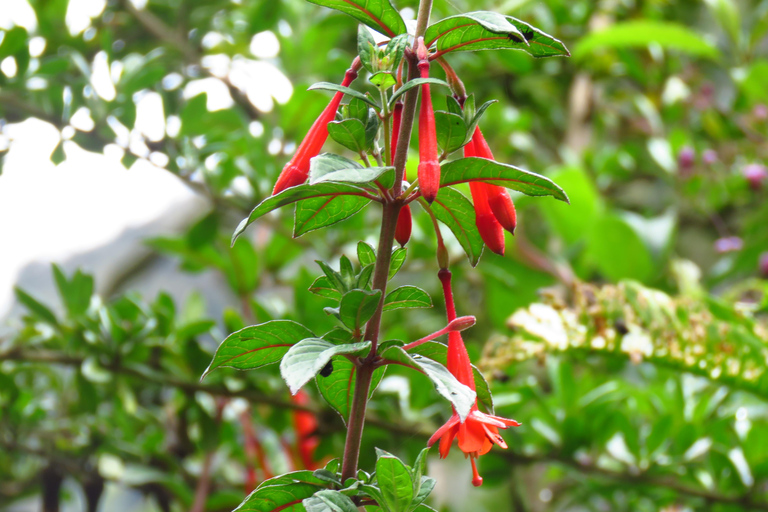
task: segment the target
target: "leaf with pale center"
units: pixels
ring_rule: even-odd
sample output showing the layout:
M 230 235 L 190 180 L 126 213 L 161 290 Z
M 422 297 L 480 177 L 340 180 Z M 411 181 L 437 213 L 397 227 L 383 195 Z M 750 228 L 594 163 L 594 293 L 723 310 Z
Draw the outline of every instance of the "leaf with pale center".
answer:
M 370 348 L 372 342 L 366 341 L 357 343 L 337 345 L 320 338 L 309 338 L 300 341 L 291 347 L 282 359 L 280 365 L 281 375 L 288 386 L 292 394 L 296 394 L 301 388 L 305 384 L 322 370 L 334 355 L 349 354 L 364 355 Z

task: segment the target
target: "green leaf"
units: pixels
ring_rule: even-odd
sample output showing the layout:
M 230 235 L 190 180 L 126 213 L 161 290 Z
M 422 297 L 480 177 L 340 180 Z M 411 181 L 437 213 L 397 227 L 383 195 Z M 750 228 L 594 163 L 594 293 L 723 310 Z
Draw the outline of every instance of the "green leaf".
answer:
M 373 263 L 362 268 L 361 272 L 358 276 L 355 287 L 361 289 L 369 289 L 369 287 L 375 266 Z
M 498 101 L 496 100 L 489 100 L 479 107 L 471 118 L 467 123 L 467 142 L 471 139 L 475 132 L 478 124 L 487 109 L 492 105 Z
M 399 66 L 402 59 L 410 37 L 406 32 L 405 34 L 401 34 L 391 39 L 388 43 L 385 49 L 385 54 L 389 59 L 389 70 L 396 70 Z
M 325 90 L 337 92 L 341 92 L 345 94 L 361 100 L 378 109 L 381 107 L 378 104 L 366 95 L 358 91 L 351 88 L 328 82 L 318 82 L 309 87 L 308 90 Z
M 380 71 L 375 73 L 369 78 L 369 82 L 378 88 L 384 90 L 394 86 L 397 82 L 392 72 L 388 71 Z
M 2 42 L 0 42 L 0 61 L 7 57 L 14 55 L 25 47 L 27 38 L 27 31 L 23 28 L 18 26 L 4 32 Z
M 527 41 L 529 45 L 523 49 L 536 58 L 555 56 L 570 56 L 570 53 L 563 43 L 557 39 L 533 26 L 518 19 L 510 16 L 505 16 L 508 22 L 515 26 L 523 35 Z
M 326 376 L 320 374 L 316 376 L 316 382 L 319 392 L 329 405 L 338 412 L 345 424 L 347 423 L 356 385 L 355 375 L 356 371 L 355 365 L 345 357 L 341 356 L 331 358 L 332 368 L 331 373 Z M 376 388 L 383 378 L 385 373 L 385 367 L 379 367 L 374 371 L 371 386 L 369 393 L 369 399 L 373 394 Z
M 232 245 L 243 231 L 253 222 L 263 215 L 283 206 L 303 200 L 317 197 L 330 196 L 349 195 L 366 197 L 368 195 L 365 189 L 357 186 L 334 182 L 329 182 L 313 185 L 305 184 L 289 188 L 274 196 L 271 196 L 263 201 L 252 210 L 248 217 L 242 220 L 234 232 L 232 239 Z
M 412 481 L 410 472 L 404 463 L 395 456 L 388 454 L 379 457 L 376 463 L 376 479 L 384 502 L 385 508 L 391 512 L 408 512 L 414 497 L 414 486 Z
M 486 11 L 476 11 L 446 18 L 435 23 L 428 28 L 425 35 L 425 41 L 428 47 L 436 43 L 437 56 L 453 51 L 470 51 L 504 49 L 516 49 L 525 50 L 528 46 L 527 40 L 517 27 L 500 14 Z
M 389 172 L 393 176 L 385 178 L 387 182 L 392 182 L 394 175 L 394 167 L 375 167 L 365 168 L 354 162 L 338 155 L 325 153 L 311 159 L 310 170 L 310 184 L 313 185 L 320 183 L 331 182 L 342 182 L 360 184 L 369 183 L 381 178 L 384 174 Z
M 288 352 L 289 348 L 304 339 L 314 337 L 313 333 L 300 324 L 287 320 L 276 320 L 261 324 L 247 327 L 229 335 L 219 346 L 210 364 L 204 373 L 203 378 L 218 367 L 229 367 L 244 370 L 252 369 L 278 362 Z
M 368 108 L 367 118 L 365 122 L 365 137 L 366 149 L 371 149 L 378 133 L 380 123 L 380 119 L 375 109 Z M 391 182 L 394 183 L 394 177 Z M 387 188 L 391 187 L 390 184 Z
M 300 341 L 291 347 L 281 360 L 280 365 L 281 375 L 294 396 L 304 384 L 317 375 L 334 355 L 349 354 L 364 355 L 370 348 L 371 342 L 367 341 L 351 344 L 336 345 L 319 338 L 308 338 Z
M 341 321 L 348 327 L 353 330 L 358 330 L 373 316 L 378 306 L 381 296 L 381 291 L 377 290 L 373 292 L 369 292 L 364 290 L 355 289 L 348 292 L 343 296 L 340 302 L 339 311 Z
M 322 261 L 316 259 L 316 262 L 321 268 L 325 274 L 328 279 L 328 282 L 336 289 L 340 291 L 347 292 L 347 287 L 340 273 L 331 268 L 329 265 Z
M 297 471 L 267 480 L 260 484 L 258 488 L 249 495 L 245 499 L 233 512 L 304 512 L 305 510 L 301 502 L 314 494 L 319 490 L 325 488 L 327 484 L 313 476 L 311 471 Z
M 307 512 L 358 512 L 358 508 L 350 498 L 338 491 L 326 489 L 319 491 L 312 496 L 303 500 L 303 504 Z
M 377 46 L 374 39 L 368 29 L 363 25 L 358 25 L 357 47 L 357 51 L 362 63 L 366 70 L 370 72 L 374 72 L 374 63 L 377 59 Z
M 321 181 L 327 181 L 322 179 L 325 175 L 340 171 L 357 171 L 363 169 L 362 165 L 345 157 L 331 153 L 323 153 L 310 159 L 310 170 L 309 174 L 310 184 L 315 184 Z
M 449 112 L 460 116 L 464 118 L 464 112 L 458 101 L 450 94 L 446 96 L 446 105 Z
M 381 33 L 390 37 L 406 33 L 407 29 L 405 23 L 397 10 L 389 0 L 308 0 L 309 2 L 341 11 L 351 16 L 366 25 Z
M 478 402 L 485 407 L 488 413 L 494 413 L 494 405 L 492 395 L 488 383 L 478 368 L 472 365 L 473 373 Z M 432 341 L 423 344 L 411 349 L 410 353 L 422 355 L 439 363 L 445 365 L 447 364 L 447 345 L 439 342 Z
M 580 40 L 574 51 L 574 58 L 582 60 L 602 48 L 643 48 L 651 44 L 656 44 L 664 48 L 681 51 L 694 56 L 715 59 L 719 58 L 719 51 L 689 28 L 675 23 L 649 20 L 638 20 L 615 24 L 603 29 L 589 34 Z
M 600 216 L 595 222 L 588 241 L 588 252 L 592 260 L 602 274 L 613 281 L 617 281 L 621 279 L 634 279 L 640 281 L 647 281 L 652 275 L 654 271 L 654 264 L 648 249 L 644 244 L 639 236 L 625 220 L 617 216 Z
M 383 310 L 388 311 L 404 308 L 428 308 L 432 307 L 432 303 L 431 298 L 427 292 L 415 286 L 403 286 L 394 290 L 387 295 L 385 299 Z
M 316 281 L 309 287 L 309 291 L 315 294 L 328 299 L 341 300 L 341 292 L 336 289 L 337 288 L 332 287 L 326 276 L 321 276 L 314 280 Z
M 352 98 L 348 104 L 349 116 L 351 118 L 357 119 L 363 123 L 367 123 L 369 115 L 370 108 L 366 102 L 357 98 Z
M 389 101 L 389 105 L 392 106 L 398 98 L 413 88 L 424 84 L 439 85 L 447 87 L 450 89 L 450 85 L 445 81 L 435 78 L 417 78 L 407 82 L 390 96 Z
M 364 242 L 360 241 L 357 246 L 357 250 L 358 260 L 361 266 L 364 267 L 375 263 L 376 255 L 374 249 L 368 244 Z
M 54 313 L 47 307 L 35 299 L 20 288 L 14 286 L 14 292 L 17 299 L 23 305 L 32 313 L 44 321 L 54 326 L 58 325 L 57 319 Z
M 467 126 L 464 121 L 463 117 L 452 113 L 440 111 L 436 111 L 434 114 L 436 126 L 436 130 L 437 142 L 443 154 L 447 155 L 461 148 L 469 139 Z
M 298 237 L 308 232 L 335 224 L 353 216 L 370 203 L 369 199 L 357 196 L 347 195 L 327 196 L 308 199 L 297 202 L 295 211 L 293 236 Z
M 419 485 L 412 502 L 413 510 L 433 510 L 422 504 L 429 496 L 435 487 L 436 481 L 435 479 L 427 476 L 420 476 Z
M 93 277 L 85 274 L 79 269 L 72 275 L 71 279 L 68 280 L 58 265 L 53 264 L 52 267 L 54 278 L 59 294 L 70 317 L 77 317 L 85 313 L 89 306 L 93 292 L 94 284 Z
M 396 345 L 382 352 L 381 357 L 386 361 L 413 368 L 423 373 L 432 380 L 438 393 L 452 403 L 462 421 L 464 421 L 476 399 L 476 393 L 468 387 L 460 383 L 447 369 L 444 365 L 418 354 L 412 356 Z
M 439 190 L 437 198 L 430 206 L 426 206 L 426 201 L 420 205 L 431 208 L 437 219 L 448 227 L 453 233 L 464 250 L 472 266 L 476 266 L 482 253 L 484 244 L 476 228 L 475 213 L 472 203 L 460 192 L 450 187 L 444 187 Z
M 407 250 L 404 246 L 393 251 L 390 263 L 390 267 L 388 277 L 388 279 L 392 279 L 397 273 L 403 265 L 406 259 L 407 254 Z
M 441 180 L 441 187 L 453 185 L 464 182 L 475 181 L 497 185 L 516 190 L 530 196 L 552 196 L 562 201 L 569 202 L 568 197 L 562 189 L 548 178 L 507 164 L 503 164 L 492 160 L 475 157 L 457 159 L 442 165 Z
M 357 153 L 364 152 L 367 148 L 365 127 L 361 121 L 357 119 L 350 118 L 339 121 L 331 121 L 327 126 L 329 135 L 337 142 L 343 146 Z

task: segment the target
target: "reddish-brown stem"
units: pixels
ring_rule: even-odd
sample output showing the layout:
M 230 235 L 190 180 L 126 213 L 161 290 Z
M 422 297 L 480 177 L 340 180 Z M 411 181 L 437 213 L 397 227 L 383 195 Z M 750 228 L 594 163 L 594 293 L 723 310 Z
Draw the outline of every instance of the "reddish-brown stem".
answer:
M 393 199 L 383 198 L 382 223 L 373 278 L 372 289 L 381 291 L 381 298 L 377 310 L 366 325 L 364 339 L 372 342 L 371 350 L 368 356 L 361 361 L 356 373 L 356 384 L 348 421 L 347 432 L 342 465 L 342 481 L 355 476 L 357 471 L 367 403 L 373 374 L 376 367 L 376 354 L 381 323 L 381 319 L 388 278 L 397 220 L 400 210 L 404 203 L 400 197 L 408 150 L 416 106 L 417 93 L 415 88 L 406 94 L 394 162 L 396 176 L 392 195 Z M 417 19 L 416 38 L 423 36 L 426 30 L 433 0 L 421 0 Z M 416 73 L 415 61 L 409 61 L 409 79 L 414 78 Z

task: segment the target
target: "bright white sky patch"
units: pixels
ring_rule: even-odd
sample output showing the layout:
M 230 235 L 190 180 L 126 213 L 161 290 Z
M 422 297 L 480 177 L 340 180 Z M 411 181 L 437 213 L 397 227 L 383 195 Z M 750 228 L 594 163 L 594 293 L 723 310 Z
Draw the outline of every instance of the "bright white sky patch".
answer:
M 106 101 L 111 101 L 115 99 L 116 95 L 116 90 L 111 78 L 110 69 L 106 52 L 100 50 L 94 57 L 91 79 L 91 84 L 98 95 Z
M 135 128 L 147 137 L 148 140 L 155 142 L 162 140 L 165 134 L 165 121 L 164 108 L 161 96 L 155 92 L 145 92 L 138 101 L 136 107 L 136 119 Z
M 190 99 L 202 93 L 207 93 L 207 110 L 213 111 L 230 108 L 235 104 L 230 95 L 229 90 L 225 83 L 219 79 L 215 78 L 206 78 L 192 81 L 191 81 L 184 87 L 184 99 Z
M 263 31 L 253 36 L 250 45 L 250 50 L 253 55 L 258 58 L 273 58 L 278 55 L 280 48 L 279 42 L 275 34 L 271 31 Z
M 29 4 L 27 0 L 1 0 L 2 8 L 0 8 L 0 28 L 5 29 L 9 29 L 15 26 L 20 26 L 25 28 L 29 31 L 34 31 L 37 27 L 37 22 L 35 12 Z
M 65 17 L 65 22 L 72 36 L 76 36 L 91 26 L 91 19 L 101 14 L 106 6 L 106 0 L 70 0 Z

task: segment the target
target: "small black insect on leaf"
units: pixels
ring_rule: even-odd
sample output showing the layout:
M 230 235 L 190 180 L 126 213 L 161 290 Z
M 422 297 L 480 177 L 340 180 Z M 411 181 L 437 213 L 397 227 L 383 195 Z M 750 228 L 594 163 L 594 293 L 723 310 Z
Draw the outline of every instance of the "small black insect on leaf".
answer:
M 332 361 L 329 360 L 324 367 L 320 370 L 319 374 L 323 377 L 327 377 L 330 376 L 333 370 L 333 365 Z
M 529 41 L 534 38 L 535 34 L 535 32 L 529 28 L 525 28 L 522 32 L 523 35 L 527 41 Z
M 523 41 L 521 38 L 514 34 L 510 34 L 512 33 L 508 34 L 508 39 L 511 41 L 518 43 L 522 43 Z

